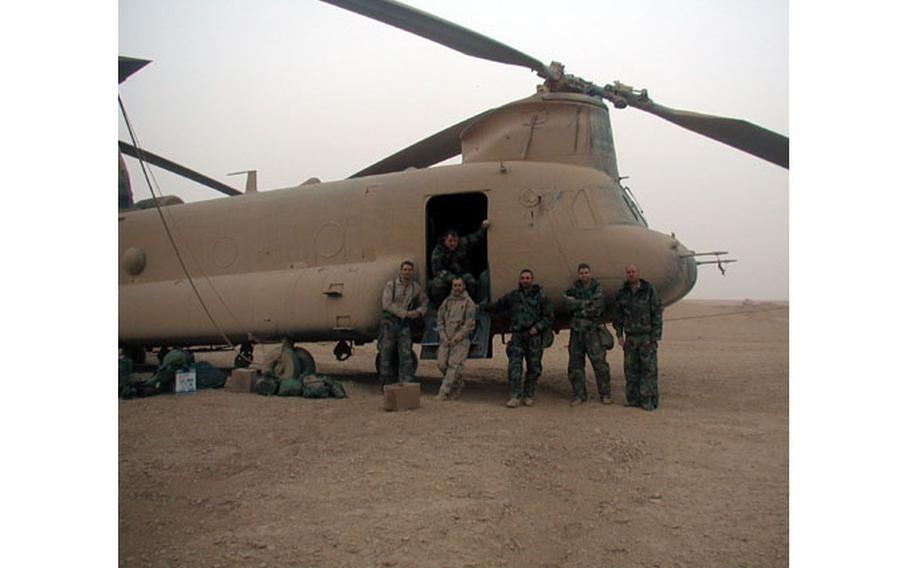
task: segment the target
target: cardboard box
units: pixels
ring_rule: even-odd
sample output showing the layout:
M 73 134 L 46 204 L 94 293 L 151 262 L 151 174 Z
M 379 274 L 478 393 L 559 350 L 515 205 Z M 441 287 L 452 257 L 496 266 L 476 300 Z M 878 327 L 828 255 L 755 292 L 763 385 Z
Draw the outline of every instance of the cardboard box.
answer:
M 399 411 L 419 408 L 420 402 L 420 383 L 400 383 L 398 384 L 386 385 L 383 389 L 384 409 L 388 411 Z
M 230 376 L 225 384 L 225 390 L 232 392 L 249 393 L 254 392 L 255 386 L 260 377 L 260 371 L 257 369 L 243 368 L 234 368 Z

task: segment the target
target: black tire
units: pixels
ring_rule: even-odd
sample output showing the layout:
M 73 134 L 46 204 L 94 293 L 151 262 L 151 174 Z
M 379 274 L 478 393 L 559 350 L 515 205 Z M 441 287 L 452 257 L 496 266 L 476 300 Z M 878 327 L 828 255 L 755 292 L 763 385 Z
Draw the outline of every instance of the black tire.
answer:
M 295 347 L 294 350 L 297 355 L 302 367 L 300 375 L 304 377 L 316 374 L 316 364 L 314 358 L 305 348 Z
M 251 364 L 253 357 L 253 346 L 248 343 L 243 343 L 240 352 L 235 358 L 234 363 L 235 368 L 248 368 Z

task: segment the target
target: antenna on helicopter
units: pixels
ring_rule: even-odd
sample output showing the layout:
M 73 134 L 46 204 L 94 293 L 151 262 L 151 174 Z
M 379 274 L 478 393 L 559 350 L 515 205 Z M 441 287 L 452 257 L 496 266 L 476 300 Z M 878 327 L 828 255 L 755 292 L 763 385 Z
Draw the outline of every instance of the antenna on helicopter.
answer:
M 681 255 L 682 258 L 705 256 L 715 256 L 715 260 L 700 261 L 696 260 L 696 265 L 715 264 L 722 275 L 725 275 L 726 271 L 724 264 L 732 263 L 739 261 L 736 259 L 722 259 L 720 256 L 730 254 L 726 251 L 711 251 L 713 252 L 693 253 L 685 255 Z

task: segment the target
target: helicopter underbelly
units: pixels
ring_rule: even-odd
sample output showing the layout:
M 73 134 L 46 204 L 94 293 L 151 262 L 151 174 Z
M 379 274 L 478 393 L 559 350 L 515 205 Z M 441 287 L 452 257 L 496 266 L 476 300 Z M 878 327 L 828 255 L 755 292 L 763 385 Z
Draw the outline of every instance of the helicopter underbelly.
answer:
M 202 303 L 186 280 L 125 285 L 120 286 L 120 338 L 122 343 L 144 345 L 193 345 L 224 342 L 224 337 L 235 343 L 253 340 L 259 342 L 279 341 L 283 336 L 302 341 L 365 338 L 375 335 L 379 320 L 378 304 L 380 292 L 390 271 L 396 271 L 400 260 L 396 258 L 357 264 L 218 276 L 195 282 Z

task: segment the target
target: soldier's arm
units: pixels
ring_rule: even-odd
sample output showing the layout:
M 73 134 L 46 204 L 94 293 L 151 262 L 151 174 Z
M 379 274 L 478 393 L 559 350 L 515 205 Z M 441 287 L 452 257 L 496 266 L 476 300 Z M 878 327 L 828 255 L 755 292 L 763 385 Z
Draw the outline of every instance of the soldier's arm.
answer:
M 555 318 L 555 311 L 552 303 L 545 297 L 541 297 L 541 318 L 535 323 L 534 327 L 538 329 L 539 332 L 551 327 Z
M 481 304 L 481 310 L 490 313 L 495 313 L 507 309 L 511 306 L 511 293 L 508 293 L 495 302 L 491 303 L 485 302 Z
M 429 301 L 428 297 L 419 284 L 414 283 L 416 294 L 417 292 L 418 307 L 413 311 L 416 311 L 420 317 L 424 316 L 427 310 Z
M 399 306 L 393 304 L 393 282 L 389 281 L 384 288 L 382 298 L 382 309 L 394 315 L 399 318 L 404 318 L 406 314 L 406 310 Z
M 482 226 L 481 228 L 474 232 L 464 237 L 462 240 L 466 248 L 470 250 L 474 248 L 483 241 L 486 235 L 486 228 Z
M 562 296 L 563 304 L 566 310 L 573 312 L 581 306 L 581 302 L 574 296 L 574 288 L 569 288 L 564 292 Z
M 650 307 L 651 315 L 651 340 L 655 342 L 662 340 L 662 306 L 660 300 L 652 286 L 651 293 Z
M 431 255 L 431 277 L 435 277 L 445 272 L 445 267 L 443 262 L 444 254 L 439 244 L 434 249 Z
M 613 313 L 613 325 L 617 338 L 621 340 L 624 334 L 623 313 L 621 302 L 621 295 L 617 294 L 614 300 Z
M 446 325 L 448 310 L 448 305 L 447 300 L 444 300 L 437 311 L 436 327 L 440 345 L 445 344 L 448 340 L 446 333 Z
M 453 335 L 452 340 L 455 344 L 467 338 L 471 337 L 475 327 L 476 306 L 473 301 L 469 300 L 465 308 L 464 321 L 464 325 Z
M 604 310 L 604 296 L 601 288 L 597 287 L 592 296 L 585 304 L 585 315 L 591 319 L 598 319 L 602 318 Z

